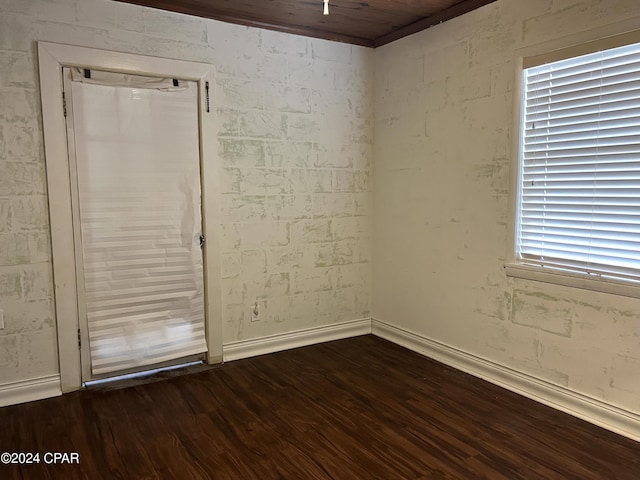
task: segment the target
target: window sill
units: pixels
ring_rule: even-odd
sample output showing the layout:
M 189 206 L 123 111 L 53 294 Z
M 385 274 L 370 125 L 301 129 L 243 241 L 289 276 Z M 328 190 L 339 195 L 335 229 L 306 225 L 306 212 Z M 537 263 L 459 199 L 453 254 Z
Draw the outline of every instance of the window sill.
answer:
M 610 279 L 590 278 L 584 275 L 554 270 L 550 268 L 538 267 L 514 263 L 504 264 L 505 271 L 507 276 L 517 278 L 530 280 L 578 288 L 605 293 L 635 298 L 640 298 L 640 284 Z

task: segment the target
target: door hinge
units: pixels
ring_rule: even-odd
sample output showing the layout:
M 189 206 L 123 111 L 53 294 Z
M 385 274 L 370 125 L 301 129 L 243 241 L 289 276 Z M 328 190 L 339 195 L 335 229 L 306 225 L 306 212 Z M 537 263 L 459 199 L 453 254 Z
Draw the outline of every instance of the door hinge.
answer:
M 203 234 L 201 234 L 199 238 L 200 246 L 200 248 L 203 248 L 206 241 L 205 235 Z
M 205 94 L 206 108 L 206 112 L 210 112 L 210 100 L 209 87 L 209 83 L 207 80 L 205 83 Z
M 67 107 L 65 93 L 63 90 L 62 95 L 63 107 L 63 111 L 64 117 L 67 117 Z
M 81 332 L 79 328 L 78 328 L 77 332 L 78 338 L 78 345 L 80 349 L 81 347 Z

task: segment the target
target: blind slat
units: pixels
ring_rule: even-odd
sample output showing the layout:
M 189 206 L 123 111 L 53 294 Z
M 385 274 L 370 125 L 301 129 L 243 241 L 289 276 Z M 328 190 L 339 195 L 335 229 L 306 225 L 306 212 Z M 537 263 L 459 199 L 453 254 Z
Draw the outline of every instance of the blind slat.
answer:
M 630 131 L 636 133 L 640 127 L 640 114 L 636 115 L 638 116 L 612 119 L 607 120 L 597 119 L 591 122 L 585 122 L 575 123 L 558 126 L 548 125 L 550 126 L 538 125 L 527 129 L 527 141 L 541 139 L 545 140 L 550 137 L 558 139 L 562 139 L 566 135 L 573 135 L 577 138 L 596 138 L 604 136 L 610 133 L 617 135 L 620 131 Z
M 574 75 L 581 72 L 591 72 L 605 69 L 615 66 L 633 64 L 640 61 L 639 51 L 630 45 L 601 52 L 597 52 L 590 54 L 537 66 L 528 69 L 532 77 L 542 78 L 552 76 L 559 78 L 569 75 Z
M 602 112 L 607 113 L 613 113 L 622 109 L 626 109 L 637 108 L 640 104 L 639 98 L 633 97 L 633 92 L 630 92 L 622 94 L 620 93 L 601 98 L 596 102 L 583 99 L 572 103 L 567 103 L 555 105 L 553 109 L 548 108 L 543 110 L 541 104 L 537 105 L 525 105 L 526 112 L 529 116 L 527 121 L 537 121 L 549 119 L 572 119 L 583 115 L 598 114 Z
M 551 91 L 558 93 L 573 91 L 582 91 L 590 89 L 597 85 L 604 85 L 623 84 L 635 81 L 640 79 L 640 74 L 635 65 L 631 65 L 627 64 L 603 70 L 599 76 L 594 76 L 592 72 L 584 72 L 579 74 L 562 77 L 547 78 L 536 80 L 532 76 L 527 86 L 527 92 L 530 94 L 528 98 L 536 98 Z
M 598 171 L 596 172 L 640 171 L 640 156 L 637 158 L 630 158 L 625 161 L 617 162 L 611 162 L 594 164 L 582 161 L 583 162 L 568 165 L 564 164 L 544 163 L 531 164 L 524 168 L 525 175 L 530 174 L 545 173 L 549 172 L 551 174 L 572 172 L 577 173 Z

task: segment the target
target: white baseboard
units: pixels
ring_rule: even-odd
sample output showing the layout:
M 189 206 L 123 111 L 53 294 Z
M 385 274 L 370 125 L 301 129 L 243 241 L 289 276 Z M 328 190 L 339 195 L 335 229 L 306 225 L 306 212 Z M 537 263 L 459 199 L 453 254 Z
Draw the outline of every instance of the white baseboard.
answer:
M 8 383 L 0 385 L 0 407 L 33 401 L 51 397 L 59 396 L 62 394 L 60 380 L 60 375 L 52 375 L 43 377 Z
M 385 323 L 372 318 L 372 330 L 373 334 L 477 377 L 524 396 L 634 440 L 640 442 L 640 415 L 563 387 L 515 370 L 431 339 Z
M 223 361 L 229 361 L 256 356 L 309 345 L 363 335 L 371 334 L 371 319 L 361 319 L 305 329 L 287 333 L 268 336 L 256 339 L 244 340 L 230 343 L 223 345 Z

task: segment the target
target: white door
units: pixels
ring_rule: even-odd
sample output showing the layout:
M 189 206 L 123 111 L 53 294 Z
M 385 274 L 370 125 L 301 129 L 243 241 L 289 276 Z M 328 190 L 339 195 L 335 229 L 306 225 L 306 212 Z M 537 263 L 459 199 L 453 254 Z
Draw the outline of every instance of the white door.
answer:
M 84 340 L 81 345 L 83 381 L 180 362 L 206 351 L 204 312 L 200 168 L 197 85 L 192 82 L 140 77 L 105 72 L 64 69 L 74 226 L 74 242 L 78 280 L 79 334 Z

